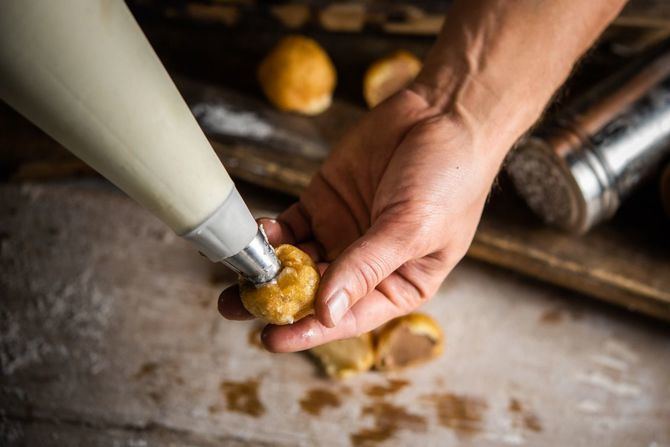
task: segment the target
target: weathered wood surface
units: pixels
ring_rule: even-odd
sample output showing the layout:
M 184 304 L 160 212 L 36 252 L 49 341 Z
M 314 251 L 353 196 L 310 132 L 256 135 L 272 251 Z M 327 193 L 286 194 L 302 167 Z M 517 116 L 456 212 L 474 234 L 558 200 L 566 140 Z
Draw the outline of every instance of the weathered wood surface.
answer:
M 0 444 L 9 446 L 32 445 L 132 446 L 295 445 L 351 445 L 352 441 L 379 437 L 379 445 L 476 446 L 524 445 L 563 446 L 664 446 L 670 443 L 670 333 L 667 326 L 471 261 L 462 262 L 424 310 L 437 318 L 447 334 L 446 353 L 432 364 L 387 377 L 372 372 L 343 383 L 333 383 L 321 377 L 310 360 L 302 354 L 272 355 L 248 341 L 257 323 L 225 322 L 216 312 L 216 296 L 229 279 L 145 211 L 118 192 L 95 184 L 4 185 L 0 191 Z M 272 214 L 287 204 L 286 198 L 243 189 L 243 194 L 257 214 Z M 313 390 L 335 393 L 340 403 L 322 408 L 319 414 L 306 401 Z M 378 395 L 370 390 L 371 385 L 388 386 L 390 379 L 409 382 L 397 392 Z M 237 384 L 250 384 L 241 401 L 230 394 Z

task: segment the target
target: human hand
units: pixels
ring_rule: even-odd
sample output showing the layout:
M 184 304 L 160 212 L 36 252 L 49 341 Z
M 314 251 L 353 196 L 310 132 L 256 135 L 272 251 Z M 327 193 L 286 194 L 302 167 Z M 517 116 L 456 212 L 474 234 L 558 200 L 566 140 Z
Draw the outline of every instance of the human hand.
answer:
M 440 283 L 465 253 L 473 237 L 489 188 L 508 149 L 538 118 L 552 95 L 568 76 L 574 64 L 624 5 L 626 0 L 527 2 L 510 2 L 502 0 L 455 1 L 438 38 L 413 85 L 376 107 L 345 135 L 296 204 L 274 220 L 262 220 L 272 244 L 295 243 L 318 261 L 323 277 L 315 302 L 316 314 L 287 326 L 266 326 L 262 340 L 271 351 L 296 351 L 372 330 L 390 319 L 411 311 L 433 295 Z M 237 287 L 223 292 L 218 307 L 226 319 L 251 318 L 241 304 Z
M 304 350 L 333 340 L 351 337 L 374 329 L 390 319 L 411 312 L 433 295 L 445 277 L 465 254 L 471 242 L 493 179 L 501 161 L 490 148 L 495 139 L 472 128 L 454 111 L 444 112 L 432 106 L 419 94 L 407 88 L 370 112 L 343 137 L 297 202 L 277 218 L 260 220 L 272 244 L 288 243 L 296 245 L 311 255 L 318 264 L 323 276 L 315 301 L 316 314 L 286 326 L 266 326 L 262 340 L 269 350 L 279 352 Z M 240 302 L 237 286 L 222 292 L 218 307 L 223 316 L 232 320 L 252 318 Z

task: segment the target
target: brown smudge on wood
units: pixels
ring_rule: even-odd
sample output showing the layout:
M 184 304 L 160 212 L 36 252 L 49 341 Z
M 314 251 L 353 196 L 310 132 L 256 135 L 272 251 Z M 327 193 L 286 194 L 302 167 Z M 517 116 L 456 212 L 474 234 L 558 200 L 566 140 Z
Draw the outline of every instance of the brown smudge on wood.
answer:
M 542 431 L 542 426 L 540 421 L 537 415 L 531 412 L 524 413 L 523 422 L 524 427 L 532 431 L 538 432 Z
M 551 309 L 542 313 L 539 319 L 540 322 L 544 324 L 555 324 L 561 322 L 563 318 L 563 312 L 559 309 Z
M 380 443 L 387 440 L 392 437 L 394 430 L 386 428 L 376 428 L 363 429 L 356 433 L 351 435 L 351 442 L 354 447 L 362 447 Z
M 396 393 L 408 385 L 409 385 L 409 381 L 402 379 L 390 379 L 387 385 L 381 385 L 375 384 L 367 386 L 364 391 L 369 397 L 378 398 L 382 398 L 388 395 L 394 394 Z
M 227 407 L 228 410 L 245 414 L 255 417 L 258 417 L 264 413 L 265 409 L 258 397 L 258 390 L 259 384 L 257 380 L 252 379 L 245 382 L 225 381 L 221 383 L 220 388 L 226 399 Z
M 519 400 L 515 398 L 511 398 L 507 409 L 514 414 L 512 422 L 513 426 L 519 427 L 520 426 L 528 430 L 539 432 L 543 429 L 540 419 L 535 413 L 525 408 Z
M 522 411 L 522 406 L 519 400 L 515 399 L 516 398 L 511 398 L 510 401 L 508 408 L 510 412 L 518 413 Z
M 473 435 L 481 431 L 483 426 L 484 413 L 488 407 L 487 403 L 483 399 L 476 397 L 464 395 L 459 395 L 451 393 L 444 393 L 425 397 L 435 405 L 439 423 L 444 426 L 453 429 L 457 435 L 464 435 L 468 436 Z
M 136 373 L 132 376 L 134 380 L 139 380 L 149 375 L 152 375 L 159 368 L 159 364 L 155 362 L 147 362 L 142 364 Z
M 263 327 L 259 326 L 253 328 L 248 334 L 248 344 L 261 350 L 265 350 L 261 340 L 261 335 Z
M 334 393 L 326 389 L 316 388 L 308 391 L 306 395 L 299 401 L 299 403 L 303 411 L 312 415 L 318 416 L 325 407 L 339 407 L 341 404 L 340 398 Z
M 364 428 L 353 434 L 350 437 L 353 446 L 358 447 L 368 446 L 380 443 L 389 439 L 399 430 L 409 430 L 417 432 L 425 431 L 427 426 L 425 417 L 417 414 L 410 413 L 402 407 L 385 402 L 377 402 L 368 406 L 363 409 L 363 415 L 369 415 L 373 417 L 374 421 L 374 426 L 370 428 Z

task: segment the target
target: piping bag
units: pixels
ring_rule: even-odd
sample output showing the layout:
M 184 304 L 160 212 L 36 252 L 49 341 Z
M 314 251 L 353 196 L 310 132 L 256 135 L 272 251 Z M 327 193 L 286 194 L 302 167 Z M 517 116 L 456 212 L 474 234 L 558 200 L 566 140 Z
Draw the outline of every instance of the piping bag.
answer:
M 263 231 L 259 228 L 204 134 L 124 2 L 119 0 L 62 0 L 58 1 L 4 0 L 0 3 L 0 97 L 11 106 L 149 210 L 214 262 L 221 262 L 253 283 L 260 284 L 273 280 L 280 269 L 280 264 Z

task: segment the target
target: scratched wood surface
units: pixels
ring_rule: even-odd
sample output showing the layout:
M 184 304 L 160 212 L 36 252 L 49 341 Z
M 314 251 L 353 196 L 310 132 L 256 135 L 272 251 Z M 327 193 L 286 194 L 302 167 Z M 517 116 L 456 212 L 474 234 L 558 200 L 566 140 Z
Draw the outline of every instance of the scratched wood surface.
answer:
M 470 260 L 460 264 L 424 310 L 438 319 L 448 337 L 444 355 L 428 365 L 386 377 L 372 372 L 339 384 L 323 378 L 308 357 L 302 354 L 273 355 L 260 349 L 254 339 L 257 323 L 226 322 L 216 313 L 216 297 L 230 278 L 203 259 L 152 216 L 114 189 L 94 181 L 89 183 L 2 185 L 0 194 L 0 444 L 8 446 L 35 445 L 127 446 L 302 445 L 417 445 L 670 446 L 670 330 L 662 324 Z M 291 199 L 243 187 L 243 194 L 257 214 L 273 214 Z

